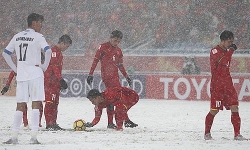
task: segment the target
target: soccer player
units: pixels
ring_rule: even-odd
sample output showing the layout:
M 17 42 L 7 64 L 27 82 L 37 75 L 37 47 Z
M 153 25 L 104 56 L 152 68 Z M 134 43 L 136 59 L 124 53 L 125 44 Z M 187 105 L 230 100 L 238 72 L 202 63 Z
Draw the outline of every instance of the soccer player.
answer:
M 111 33 L 109 42 L 108 42 L 101 44 L 95 55 L 89 74 L 87 78 L 87 82 L 90 86 L 93 80 L 93 74 L 96 67 L 99 61 L 101 62 L 101 76 L 106 88 L 111 88 L 121 86 L 119 79 L 119 75 L 118 70 L 120 70 L 120 71 L 126 79 L 130 87 L 132 85 L 132 81 L 129 77 L 123 65 L 123 55 L 121 50 L 118 46 L 121 41 L 123 37 L 123 33 L 120 31 L 116 30 Z M 113 124 L 113 114 L 112 110 L 114 109 L 113 106 L 109 106 L 109 109 L 107 109 L 108 120 L 108 124 L 107 128 L 113 128 L 117 127 Z
M 62 72 L 63 58 L 62 52 L 68 49 L 68 48 L 72 43 L 72 41 L 69 35 L 62 35 L 59 39 L 58 43 L 54 46 L 53 45 L 52 50 L 51 59 L 48 68 L 44 73 L 45 91 L 45 103 L 44 112 L 46 123 L 46 129 L 55 131 L 58 130 L 64 130 L 64 129 L 60 127 L 57 123 L 58 106 L 59 102 L 60 90 L 63 90 L 68 88 L 68 86 L 66 82 L 62 77 Z
M 17 74 L 16 79 L 17 83 L 16 92 L 17 103 L 16 110 L 14 118 L 11 138 L 3 144 L 18 144 L 18 134 L 22 120 L 23 112 L 24 112 L 26 103 L 31 99 L 32 103 L 31 131 L 31 135 L 30 144 L 41 144 L 37 139 L 37 135 L 39 126 L 39 109 L 41 101 L 45 101 L 44 86 L 44 76 L 43 71 L 45 71 L 49 64 L 51 54 L 51 50 L 43 35 L 39 33 L 42 27 L 42 22 L 44 21 L 44 17 L 40 14 L 32 13 L 27 17 L 28 28 L 25 30 L 16 34 L 11 40 L 5 49 L 3 53 L 3 57 L 12 70 Z M 41 48 L 45 53 L 45 60 L 43 64 L 41 64 Z M 14 63 L 11 57 L 15 50 L 17 61 L 17 67 Z
M 210 88 L 211 96 L 210 110 L 205 119 L 205 131 L 204 140 L 211 140 L 212 138 L 210 131 L 212 126 L 215 115 L 221 110 L 223 110 L 224 106 L 227 110 L 231 110 L 231 122 L 233 126 L 234 130 L 234 140 L 247 140 L 240 133 L 241 118 L 240 118 L 238 110 L 239 101 L 238 100 L 238 96 L 235 89 L 233 85 L 232 78 L 229 72 L 232 55 L 237 48 L 236 44 L 233 44 L 234 38 L 234 34 L 230 31 L 225 30 L 221 33 L 220 38 L 221 42 L 215 47 L 211 49 L 210 56 L 210 61 L 211 73 L 212 75 Z
M 139 98 L 138 94 L 133 90 L 125 87 L 113 87 L 115 88 L 110 88 L 100 93 L 97 89 L 93 89 L 88 92 L 87 97 L 92 103 L 96 107 L 94 108 L 95 112 L 95 117 L 91 123 L 89 122 L 88 122 L 84 125 L 87 127 L 92 127 L 98 123 L 102 114 L 102 109 L 105 108 L 107 109 L 110 105 L 113 105 L 115 109 L 114 110 L 115 118 L 117 126 L 115 129 L 118 130 L 123 130 L 123 121 L 125 127 L 129 127 L 133 128 L 138 126 L 138 124 L 133 123 L 129 118 L 127 112 L 128 110 L 138 102 Z
M 6 82 L 5 88 L 4 86 L 1 92 L 2 95 L 4 95 L 9 89 L 11 83 L 14 77 L 15 75 L 16 77 L 16 73 L 13 71 L 11 71 L 9 75 L 8 80 Z M 26 103 L 25 109 L 23 113 L 23 121 L 24 127 L 30 128 L 28 126 L 27 112 L 28 108 Z M 41 120 L 43 112 L 43 105 L 41 101 L 39 111 L 40 112 L 40 116 L 39 127 L 42 127 L 41 122 Z M 45 54 L 41 53 L 41 62 L 43 65 L 44 61 L 44 55 Z

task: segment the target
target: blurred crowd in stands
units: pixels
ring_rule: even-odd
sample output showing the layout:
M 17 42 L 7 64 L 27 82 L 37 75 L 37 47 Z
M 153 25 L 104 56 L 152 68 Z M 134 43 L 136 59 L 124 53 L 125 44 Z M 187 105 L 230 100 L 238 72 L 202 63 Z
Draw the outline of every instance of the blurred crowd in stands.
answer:
M 64 34 L 69 34 L 73 40 L 73 44 L 69 52 L 77 54 L 83 52 L 88 53 L 92 53 L 98 48 L 99 44 L 108 40 L 110 32 L 116 29 L 121 30 L 124 34 L 124 38 L 121 44 L 121 48 L 125 49 L 133 48 L 140 45 L 142 49 L 159 49 L 206 48 L 210 48 L 219 42 L 219 33 L 226 29 L 233 31 L 235 34 L 235 42 L 240 49 L 249 49 L 250 33 L 250 0 L 220 0 L 216 1 L 206 0 L 21 0 L 0 0 L 1 7 L 0 26 L 0 50 L 2 51 L 13 35 L 27 27 L 26 19 L 29 13 L 35 12 L 44 15 L 45 19 L 42 31 L 49 43 L 56 44 L 57 38 Z

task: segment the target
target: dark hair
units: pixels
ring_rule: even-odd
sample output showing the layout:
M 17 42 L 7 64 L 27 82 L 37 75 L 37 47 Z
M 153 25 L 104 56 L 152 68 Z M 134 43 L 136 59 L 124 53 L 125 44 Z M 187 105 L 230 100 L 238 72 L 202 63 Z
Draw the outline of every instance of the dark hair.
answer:
M 230 39 L 233 39 L 234 37 L 234 35 L 231 31 L 225 30 L 221 33 L 220 38 L 222 41 Z
M 90 98 L 94 98 L 98 96 L 101 96 L 101 94 L 97 89 L 93 89 L 89 91 L 87 95 L 88 100 Z
M 41 15 L 34 13 L 33 13 L 29 15 L 27 19 L 28 25 L 29 28 L 31 26 L 33 21 L 40 21 L 38 20 L 44 21 L 44 17 Z
M 72 44 L 72 41 L 69 35 L 65 34 L 66 35 L 62 35 L 59 39 L 58 43 L 61 43 L 62 42 L 66 44 Z
M 117 30 L 116 30 L 112 32 L 110 37 L 112 38 L 116 37 L 122 39 L 123 37 L 123 33 L 121 31 Z

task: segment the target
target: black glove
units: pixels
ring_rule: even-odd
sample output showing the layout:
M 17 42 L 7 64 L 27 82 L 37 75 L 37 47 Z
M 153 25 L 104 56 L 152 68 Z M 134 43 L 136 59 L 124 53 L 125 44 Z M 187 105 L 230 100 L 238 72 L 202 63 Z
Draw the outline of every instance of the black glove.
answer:
M 68 88 L 68 86 L 65 80 L 63 78 L 59 81 L 60 83 L 60 89 L 63 90 Z
M 114 111 L 114 105 L 113 104 L 109 104 L 107 108 L 109 111 Z
M 237 48 L 236 44 L 233 44 L 229 47 L 232 48 L 235 50 L 237 50 Z
M 132 86 L 132 81 L 128 76 L 126 79 L 130 87 Z
M 93 75 L 89 75 L 87 78 L 87 83 L 90 85 L 93 81 Z
M 88 122 L 83 125 L 86 127 L 93 127 L 92 123 Z
M 2 90 L 1 92 L 3 96 L 9 89 L 9 86 L 5 86 Z

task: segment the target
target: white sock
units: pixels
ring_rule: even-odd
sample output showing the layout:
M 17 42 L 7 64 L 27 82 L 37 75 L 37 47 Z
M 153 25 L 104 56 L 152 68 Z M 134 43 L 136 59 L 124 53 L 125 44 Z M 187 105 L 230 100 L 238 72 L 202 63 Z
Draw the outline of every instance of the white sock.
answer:
M 19 132 L 20 126 L 22 122 L 23 112 L 21 111 L 16 111 L 15 114 L 14 118 L 12 131 L 15 132 Z
M 17 139 L 18 137 L 18 133 L 20 128 L 21 122 L 22 124 L 22 120 L 23 112 L 21 111 L 16 111 L 15 114 L 13 124 L 11 138 L 13 139 Z
M 34 132 L 38 132 L 39 124 L 39 118 L 40 114 L 39 109 L 32 109 L 31 124 L 31 131 Z

